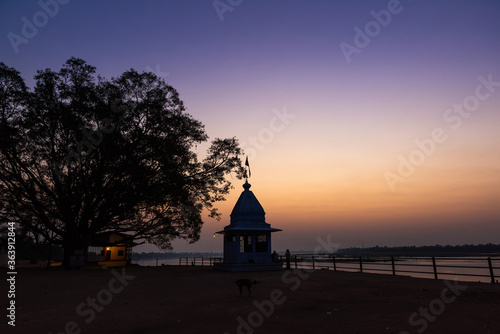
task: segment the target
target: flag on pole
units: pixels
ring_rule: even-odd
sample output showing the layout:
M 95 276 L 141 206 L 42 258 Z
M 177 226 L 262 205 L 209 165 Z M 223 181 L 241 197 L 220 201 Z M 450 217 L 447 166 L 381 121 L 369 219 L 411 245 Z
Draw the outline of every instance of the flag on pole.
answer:
M 251 177 L 251 173 L 248 159 L 248 156 L 246 157 L 245 166 L 249 167 L 248 168 L 248 177 Z

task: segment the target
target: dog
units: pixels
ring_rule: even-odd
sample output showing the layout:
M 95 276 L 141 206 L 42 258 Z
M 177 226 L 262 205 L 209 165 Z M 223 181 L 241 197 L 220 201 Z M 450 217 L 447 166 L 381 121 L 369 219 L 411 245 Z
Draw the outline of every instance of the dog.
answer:
M 242 296 L 243 288 L 244 287 L 246 287 L 248 291 L 248 296 L 252 295 L 251 294 L 251 286 L 258 283 L 260 283 L 255 280 L 245 279 L 239 279 L 235 281 L 235 282 L 238 287 L 240 292 L 240 296 Z

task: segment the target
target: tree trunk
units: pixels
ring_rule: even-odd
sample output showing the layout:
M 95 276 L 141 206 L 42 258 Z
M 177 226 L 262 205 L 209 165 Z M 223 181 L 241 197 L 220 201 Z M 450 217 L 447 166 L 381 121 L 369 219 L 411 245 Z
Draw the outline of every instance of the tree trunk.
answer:
M 83 257 L 83 261 L 82 265 L 84 265 L 87 261 L 88 250 L 88 246 L 89 242 L 80 238 L 69 238 L 65 242 L 63 246 L 64 253 L 62 265 L 68 268 L 72 266 L 71 260 L 73 256 Z M 78 250 L 78 255 L 77 253 Z
M 72 257 L 73 255 L 75 250 L 74 243 L 70 240 L 66 240 L 63 246 L 63 260 L 62 265 L 67 268 L 71 267 L 70 266 L 71 255 Z
M 36 247 L 32 254 L 30 262 L 30 264 L 37 264 L 39 260 L 41 251 L 38 247 Z

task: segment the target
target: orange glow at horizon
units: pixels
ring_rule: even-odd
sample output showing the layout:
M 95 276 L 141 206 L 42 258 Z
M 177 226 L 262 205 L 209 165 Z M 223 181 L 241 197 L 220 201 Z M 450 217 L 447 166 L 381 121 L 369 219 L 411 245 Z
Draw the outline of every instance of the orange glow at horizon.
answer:
M 294 161 L 297 157 L 281 155 L 274 158 L 274 165 L 263 164 L 260 156 L 250 165 L 255 177 L 248 179 L 252 189 L 266 212 L 266 221 L 279 228 L 287 227 L 294 230 L 306 229 L 314 224 L 314 229 L 347 228 L 359 229 L 376 226 L 392 227 L 403 230 L 408 227 L 431 227 L 437 223 L 445 225 L 467 220 L 480 222 L 498 220 L 498 208 L 497 199 L 500 194 L 499 168 L 492 167 L 496 164 L 500 166 L 500 159 L 496 157 L 466 160 L 467 152 L 458 155 L 443 161 L 442 155 L 431 156 L 426 164 L 416 168 L 414 173 L 398 186 L 397 191 L 391 192 L 384 177 L 384 172 L 390 168 L 394 168 L 394 164 L 377 161 L 376 157 L 365 158 L 363 166 L 355 161 L 363 161 L 363 158 L 354 159 L 350 169 L 348 165 L 336 164 L 334 158 L 328 159 L 321 155 L 314 161 Z M 225 226 L 229 221 L 229 214 L 242 190 L 241 185 L 244 181 L 235 180 L 233 189 L 226 202 L 222 202 L 219 207 L 223 215 L 220 225 Z

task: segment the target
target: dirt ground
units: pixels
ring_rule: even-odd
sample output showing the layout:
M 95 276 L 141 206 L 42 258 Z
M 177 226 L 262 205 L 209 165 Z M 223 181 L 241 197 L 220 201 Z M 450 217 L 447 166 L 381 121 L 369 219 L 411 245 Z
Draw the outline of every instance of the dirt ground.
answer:
M 163 267 L 132 267 L 101 270 L 61 270 L 19 269 L 16 279 L 16 309 L 15 328 L 7 324 L 8 300 L 5 296 L 8 289 L 6 279 L 0 281 L 1 294 L 0 307 L 3 313 L 0 323 L 0 333 L 118 333 L 122 334 L 189 333 L 346 333 L 354 334 L 399 333 L 465 333 L 469 334 L 500 333 L 500 284 L 492 284 L 422 279 L 397 276 L 319 270 L 314 272 L 290 271 L 250 273 L 236 273 L 218 272 L 209 267 L 167 266 Z M 253 286 L 251 297 L 246 290 L 242 298 L 234 281 L 240 278 L 257 279 L 259 283 Z

